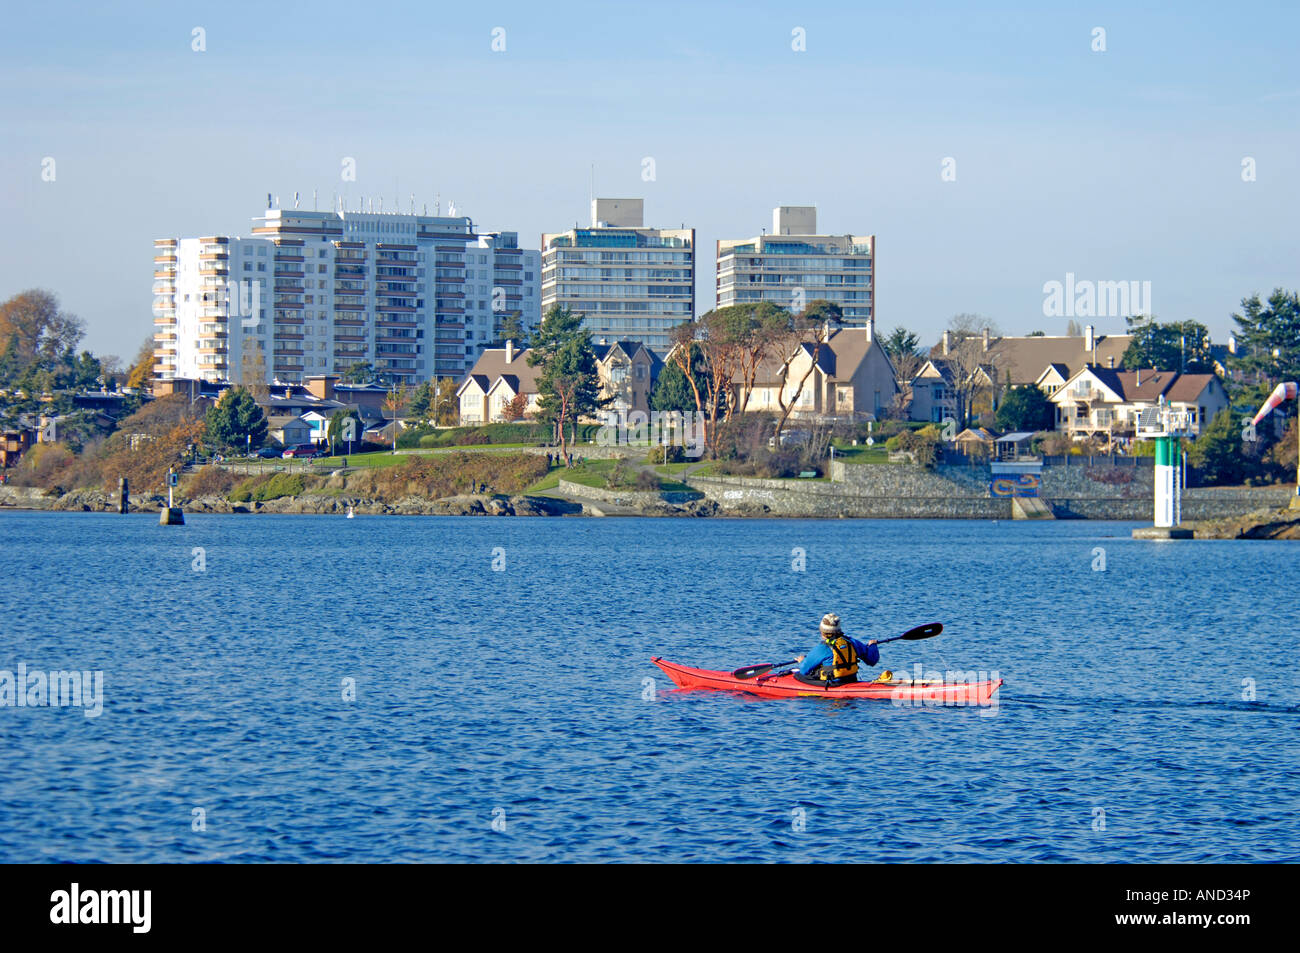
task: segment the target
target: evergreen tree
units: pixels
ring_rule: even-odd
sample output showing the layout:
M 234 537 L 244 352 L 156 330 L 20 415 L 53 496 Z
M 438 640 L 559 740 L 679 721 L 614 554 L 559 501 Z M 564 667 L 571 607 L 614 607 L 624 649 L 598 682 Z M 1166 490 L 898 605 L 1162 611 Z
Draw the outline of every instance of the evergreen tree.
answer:
M 566 424 L 575 429 L 579 417 L 595 413 L 608 402 L 601 397 L 597 363 L 589 332 L 582 329 L 583 317 L 562 306 L 551 306 L 534 336 L 527 359 L 530 366 L 540 368 L 538 409 L 540 417 L 553 421 L 557 428 L 563 457 L 567 460 L 568 436 L 565 431 Z
M 681 367 L 675 362 L 669 362 L 663 367 L 658 376 L 650 400 L 650 405 L 653 410 L 662 411 L 695 412 L 696 408 L 694 393 Z M 702 392 L 707 388 L 706 375 L 700 370 L 696 374 L 698 388 Z
M 1217 414 L 1187 451 L 1187 462 L 1199 471 L 1203 479 L 1211 485 L 1234 485 L 1242 482 L 1245 476 L 1241 428 L 1234 422 L 1230 409 L 1224 409 Z
M 1162 324 L 1147 316 L 1127 318 L 1132 339 L 1122 358 L 1123 367 L 1130 370 L 1149 368 L 1190 373 L 1212 373 L 1213 361 L 1209 352 L 1209 334 L 1204 325 L 1192 320 Z
M 1033 384 L 1009 388 L 1004 394 L 995 416 L 997 426 L 1005 431 L 1030 432 L 1052 430 L 1055 424 L 1055 408 L 1041 389 Z
M 1232 365 L 1256 380 L 1263 379 L 1274 381 L 1296 380 L 1300 375 L 1300 293 L 1284 291 L 1277 287 L 1264 304 L 1258 294 L 1242 299 L 1242 312 L 1231 315 L 1236 324 L 1237 354 L 1231 360 Z
M 213 446 L 232 451 L 241 451 L 248 447 L 255 450 L 261 447 L 265 441 L 268 429 L 268 423 L 261 408 L 246 389 L 236 386 L 228 389 L 215 406 L 208 411 L 205 421 L 207 439 Z

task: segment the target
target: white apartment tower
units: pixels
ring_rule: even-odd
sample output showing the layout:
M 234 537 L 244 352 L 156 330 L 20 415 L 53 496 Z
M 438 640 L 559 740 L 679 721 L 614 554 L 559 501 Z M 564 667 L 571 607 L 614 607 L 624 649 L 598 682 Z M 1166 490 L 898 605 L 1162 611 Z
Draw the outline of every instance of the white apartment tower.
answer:
M 771 302 L 797 313 L 813 300 L 824 299 L 841 305 L 845 326 L 872 328 L 875 315 L 875 235 L 817 235 L 816 207 L 785 206 L 774 209 L 772 234 L 745 239 L 721 240 L 717 243 L 716 289 L 718 307 L 763 301 Z
M 584 326 L 596 338 L 638 341 L 663 354 L 671 347 L 670 329 L 694 317 L 695 231 L 689 228 L 661 229 L 644 227 L 643 199 L 593 199 L 590 227 L 543 234 L 541 241 L 542 271 L 541 307 L 543 311 L 558 303 L 586 316 Z
M 540 253 L 519 249 L 515 233 L 475 234 L 469 217 L 269 209 L 254 221 L 251 238 L 218 236 L 155 240 L 154 301 L 157 378 L 298 382 L 305 376 L 345 372 L 354 364 L 367 363 L 396 381 L 412 383 L 434 378 L 463 376 L 510 310 L 519 310 L 526 326 L 540 314 Z

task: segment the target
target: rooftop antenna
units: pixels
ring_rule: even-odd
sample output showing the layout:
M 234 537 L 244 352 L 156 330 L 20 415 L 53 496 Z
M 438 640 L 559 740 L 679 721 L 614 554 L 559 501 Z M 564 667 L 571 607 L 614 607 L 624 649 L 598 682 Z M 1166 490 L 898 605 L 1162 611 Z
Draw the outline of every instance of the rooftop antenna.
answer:
M 294 196 L 294 208 L 296 211 L 299 207 L 299 192 L 295 189 Z
M 314 188 L 313 193 L 313 211 L 318 211 L 317 204 L 318 194 L 318 190 Z
M 272 194 L 267 192 L 267 206 L 266 206 L 268 210 L 272 208 Z

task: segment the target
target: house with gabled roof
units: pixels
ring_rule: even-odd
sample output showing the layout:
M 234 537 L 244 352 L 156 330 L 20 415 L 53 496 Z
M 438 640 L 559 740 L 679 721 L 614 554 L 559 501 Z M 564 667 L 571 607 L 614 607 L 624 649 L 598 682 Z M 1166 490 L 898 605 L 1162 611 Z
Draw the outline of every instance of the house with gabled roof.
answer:
M 909 419 L 916 421 L 941 422 L 948 417 L 959 420 L 958 395 L 958 382 L 964 372 L 956 361 L 940 357 L 932 357 L 925 362 L 910 383 L 912 401 L 909 410 Z M 986 365 L 979 365 L 970 373 L 974 375 L 976 388 L 991 388 L 995 369 Z
M 1108 440 L 1135 437 L 1138 412 L 1161 404 L 1190 413 L 1193 434 L 1198 436 L 1218 412 L 1230 405 L 1229 397 L 1221 380 L 1215 374 L 1184 374 L 1174 371 L 1151 369 L 1125 371 L 1089 366 L 1073 374 L 1048 400 L 1056 406 L 1057 428 L 1075 439 L 1101 438 Z
M 623 414 L 638 411 L 648 413 L 650 409 L 650 398 L 654 384 L 663 365 L 663 361 L 641 342 L 622 340 L 608 343 L 604 339 L 593 345 L 596 356 L 602 396 L 610 400 L 607 410 Z
M 986 329 L 981 335 L 962 338 L 947 330 L 937 345 L 930 350 L 929 357 L 936 363 L 960 355 L 963 367 L 978 364 L 981 369 L 980 387 L 991 386 L 995 395 L 1010 386 L 1036 385 L 1050 396 L 1082 367 L 1097 366 L 1112 369 L 1120 367 L 1133 336 L 1100 334 L 1089 324 L 1082 335 L 996 336 Z M 937 421 L 957 410 L 951 394 L 921 394 L 919 407 L 915 402 L 910 417 L 914 420 Z M 947 391 L 940 379 L 945 376 L 934 368 L 923 368 L 920 373 L 922 390 Z
M 512 341 L 507 341 L 505 347 L 484 349 L 470 371 L 462 381 L 456 392 L 460 405 L 460 422 L 464 425 L 478 425 L 506 420 L 506 407 L 519 395 L 524 394 L 526 401 L 526 412 L 536 411 L 539 395 L 538 384 L 541 368 L 529 366 L 527 358 L 530 349 L 516 349 Z
M 890 408 L 898 389 L 894 367 L 883 347 L 874 337 L 872 326 L 843 328 L 832 331 L 820 347 L 806 342 L 799 345 L 791 359 L 789 373 L 782 377 L 782 360 L 773 356 L 759 366 L 750 391 L 738 371 L 733 383 L 735 400 L 748 411 L 780 412 L 779 395 L 789 404 L 804 375 L 808 375 L 790 416 L 795 419 L 880 420 Z

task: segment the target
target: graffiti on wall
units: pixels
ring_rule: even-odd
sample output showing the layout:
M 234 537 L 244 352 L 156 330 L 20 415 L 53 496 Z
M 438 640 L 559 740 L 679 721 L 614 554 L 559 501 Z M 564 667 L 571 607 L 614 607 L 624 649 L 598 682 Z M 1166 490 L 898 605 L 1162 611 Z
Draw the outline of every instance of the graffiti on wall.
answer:
M 990 483 L 990 489 L 992 497 L 1037 497 L 1039 492 L 1040 478 L 1038 474 L 1026 474 L 993 477 Z

